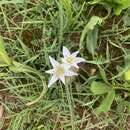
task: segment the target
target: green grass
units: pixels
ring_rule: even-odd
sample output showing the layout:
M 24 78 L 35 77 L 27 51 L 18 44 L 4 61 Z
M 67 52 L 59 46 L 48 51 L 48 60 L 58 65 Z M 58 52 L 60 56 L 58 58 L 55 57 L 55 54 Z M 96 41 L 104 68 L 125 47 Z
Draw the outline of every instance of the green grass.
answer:
M 0 104 L 3 106 L 4 112 L 0 121 L 0 127 L 3 130 L 96 130 L 100 129 L 103 130 L 123 130 L 130 129 L 129 123 L 130 117 L 130 93 L 130 85 L 128 80 L 127 82 L 123 74 L 129 69 L 130 39 L 130 22 L 129 9 L 125 10 L 117 17 L 111 9 L 103 5 L 91 4 L 84 0 L 17 0 L 3 1 L 0 2 L 0 32 L 4 42 L 4 47 L 0 45 Z M 48 90 L 47 85 L 50 78 L 49 75 L 44 72 L 51 68 L 49 56 L 52 56 L 58 60 L 62 57 L 62 46 L 65 46 L 73 52 L 79 50 L 82 57 L 86 59 L 86 63 L 81 63 L 80 65 L 79 76 L 71 80 L 70 84 L 65 86 L 59 81 L 50 88 Z M 130 76 L 128 72 L 127 76 Z

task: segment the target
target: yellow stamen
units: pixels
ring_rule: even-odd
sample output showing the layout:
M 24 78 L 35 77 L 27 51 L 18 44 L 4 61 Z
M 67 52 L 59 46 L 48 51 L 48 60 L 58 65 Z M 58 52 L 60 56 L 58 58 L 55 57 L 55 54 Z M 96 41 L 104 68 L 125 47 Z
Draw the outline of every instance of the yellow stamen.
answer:
M 63 75 L 64 73 L 64 68 L 62 66 L 58 66 L 55 71 L 55 75 L 58 77 Z
M 74 59 L 72 56 L 68 56 L 70 57 L 67 57 L 67 62 L 71 64 L 73 63 Z

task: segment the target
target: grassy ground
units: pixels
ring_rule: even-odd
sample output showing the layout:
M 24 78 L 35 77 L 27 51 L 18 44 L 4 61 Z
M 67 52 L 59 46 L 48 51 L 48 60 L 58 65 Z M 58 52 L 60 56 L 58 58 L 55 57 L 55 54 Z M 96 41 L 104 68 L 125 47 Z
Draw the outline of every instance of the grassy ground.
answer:
M 96 4 L 92 5 L 84 0 L 73 0 L 71 4 L 71 0 L 14 0 L 0 2 L 0 33 L 4 40 L 6 50 L 12 62 L 9 66 L 0 68 L 0 129 L 3 130 L 130 130 L 130 107 L 129 103 L 130 97 L 130 93 L 129 82 L 125 81 L 121 74 L 129 68 L 130 36 L 130 23 L 129 10 L 125 10 L 118 16 L 114 15 L 114 13 L 102 5 Z M 87 60 L 87 63 L 81 63 L 80 65 L 79 76 L 73 79 L 71 83 L 66 87 L 60 82 L 55 83 L 51 88 L 47 89 L 47 84 L 50 78 L 47 76 L 50 76 L 44 72 L 51 68 L 49 60 L 49 56 L 54 56 L 58 61 L 62 55 L 62 47 L 64 46 L 68 47 L 72 52 L 79 50 L 81 56 Z M 101 95 L 95 94 L 89 89 L 94 81 L 101 83 L 100 85 L 106 86 L 104 85 L 112 86 L 116 94 L 114 97 L 112 105 L 109 102 L 109 96 L 106 100 L 106 93 Z M 109 110 L 102 110 L 99 115 L 95 112 L 97 107 L 98 108 L 105 98 L 105 107 L 110 106 Z M 98 18 L 97 23 L 94 24 L 90 19 L 94 16 L 98 16 Z M 92 26 L 92 30 L 87 29 Z

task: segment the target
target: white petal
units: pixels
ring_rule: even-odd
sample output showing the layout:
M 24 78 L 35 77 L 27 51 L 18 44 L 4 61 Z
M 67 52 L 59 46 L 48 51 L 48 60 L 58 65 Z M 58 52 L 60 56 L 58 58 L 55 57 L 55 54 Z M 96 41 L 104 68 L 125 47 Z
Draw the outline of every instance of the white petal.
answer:
M 73 66 L 78 69 L 79 67 L 76 62 L 75 64 L 74 62 Z
M 65 74 L 65 76 L 74 76 L 78 75 L 78 74 L 72 71 L 67 71 Z
M 79 51 L 77 51 L 71 54 L 73 55 L 71 56 L 76 57 L 78 55 Z
M 50 56 L 49 57 L 50 61 L 53 67 L 55 67 L 59 65 L 59 64 L 55 59 Z
M 50 81 L 49 82 L 48 87 L 52 87 L 50 86 L 55 83 L 58 79 L 59 78 L 53 75 Z
M 54 73 L 54 69 L 53 69 L 46 71 L 46 73 L 53 74 Z
M 65 57 L 70 55 L 70 51 L 64 46 L 63 47 L 63 56 Z
M 71 67 L 71 65 L 67 63 L 62 63 L 64 64 L 61 64 L 65 71 L 68 71 Z
M 64 64 L 66 62 L 66 58 L 61 58 L 61 60 Z
M 58 78 L 60 78 L 60 79 L 63 83 L 64 85 L 65 83 L 65 76 L 64 75 Z
M 77 57 L 75 62 L 78 63 L 87 61 L 83 58 Z
M 72 64 L 69 64 L 66 60 L 66 58 L 62 58 L 62 65 L 66 71 L 67 70 L 70 69 L 71 65 Z

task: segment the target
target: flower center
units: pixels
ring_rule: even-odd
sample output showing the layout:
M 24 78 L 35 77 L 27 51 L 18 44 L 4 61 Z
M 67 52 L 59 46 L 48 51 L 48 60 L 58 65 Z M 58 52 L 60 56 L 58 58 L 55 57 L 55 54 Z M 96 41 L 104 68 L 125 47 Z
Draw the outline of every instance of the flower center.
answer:
M 55 74 L 58 78 L 59 77 L 63 75 L 64 73 L 64 68 L 62 66 L 58 66 L 57 68 L 56 66 Z
M 67 61 L 70 65 L 71 64 L 74 62 L 74 58 L 72 56 L 68 56 L 70 57 L 67 57 Z

